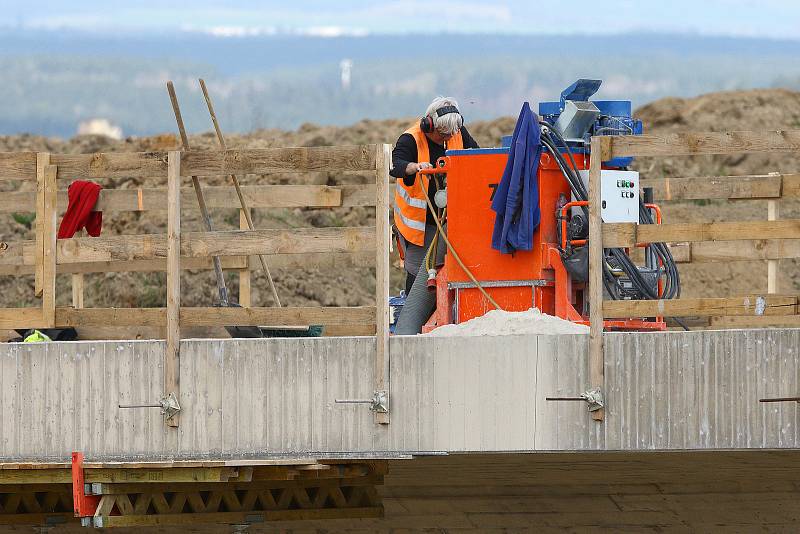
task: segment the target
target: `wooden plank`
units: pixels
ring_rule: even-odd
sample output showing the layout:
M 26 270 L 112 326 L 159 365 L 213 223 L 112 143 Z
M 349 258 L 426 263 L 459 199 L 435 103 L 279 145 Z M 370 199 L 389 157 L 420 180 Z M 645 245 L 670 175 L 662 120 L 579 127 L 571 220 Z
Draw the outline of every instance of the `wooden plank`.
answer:
M 796 198 L 800 197 L 800 174 L 782 174 L 782 198 Z
M 0 180 L 20 180 L 35 181 L 37 178 L 37 153 L 33 152 L 0 152 Z
M 389 252 L 391 227 L 389 220 L 389 173 L 391 166 L 391 145 L 384 144 L 377 147 L 376 162 L 376 238 L 375 246 L 376 260 L 376 342 L 375 385 L 376 391 L 389 391 L 389 376 L 390 362 L 389 333 L 390 311 L 388 303 L 390 280 L 389 276 L 390 266 Z M 380 424 L 389 424 L 389 413 L 375 413 L 375 421 Z
M 45 197 L 44 210 L 41 214 L 43 221 L 43 263 L 42 296 L 43 319 L 46 327 L 53 327 L 55 323 L 56 277 L 56 244 L 57 240 L 56 181 L 57 167 L 48 164 L 45 168 L 44 176 L 45 182 Z
M 177 151 L 171 151 L 168 157 L 168 202 L 167 269 L 166 348 L 164 364 L 164 388 L 165 394 L 174 394 L 180 403 L 180 295 L 181 285 L 180 276 L 181 272 L 180 266 L 181 217 L 180 210 L 181 202 L 180 187 L 181 179 L 180 175 L 181 159 L 181 153 Z M 179 413 L 165 420 L 170 427 L 179 427 Z
M 611 157 L 646 156 L 670 156 L 712 154 L 736 154 L 762 152 L 793 152 L 800 151 L 800 130 L 778 130 L 774 131 L 693 132 L 671 134 L 664 136 L 613 136 L 611 144 Z
M 791 239 L 775 240 L 766 239 L 762 240 L 723 241 L 713 242 L 684 243 L 678 248 L 679 254 L 675 255 L 676 261 L 684 263 L 690 262 L 695 263 L 741 261 L 759 261 L 800 258 L 800 239 L 796 240 Z
M 690 263 L 692 260 L 692 243 L 668 243 L 668 247 L 676 263 Z
M 153 152 L 121 153 L 66 154 L 53 154 L 50 161 L 59 167 L 59 178 L 73 180 L 78 179 L 101 180 L 111 178 L 127 178 L 134 177 L 163 179 L 167 174 L 167 152 Z
M 710 327 L 716 329 L 732 329 L 755 328 L 800 328 L 800 315 L 786 315 L 782 316 L 734 316 L 712 317 L 710 321 Z
M 51 513 L 38 513 L 32 514 L 28 513 L 20 514 L 0 514 L 0 524 L 7 525 L 25 525 L 29 528 L 33 525 L 53 525 L 60 524 L 77 526 L 79 524 L 78 519 L 73 516 L 73 512 L 55 512 Z M 40 527 L 44 529 L 49 527 Z
M 260 149 L 193 150 L 185 151 L 183 158 L 184 167 L 183 176 L 196 175 L 255 174 L 284 171 L 371 171 L 375 169 L 375 157 L 376 145 L 353 145 L 349 146 L 303 147 Z
M 768 260 L 768 287 L 767 292 L 771 294 L 777 293 L 778 273 L 778 262 L 775 258 Z M 778 205 L 776 200 L 770 200 L 768 203 L 768 221 L 774 221 L 778 219 Z
M 248 324 L 280 326 L 319 324 L 324 325 L 374 325 L 375 307 L 371 306 L 362 307 L 285 307 L 280 309 L 271 307 L 241 308 L 197 307 L 183 307 L 180 311 L 180 325 L 186 327 L 213 326 L 229 324 Z M 158 327 L 166 325 L 166 308 L 88 308 L 77 310 L 70 307 L 57 307 L 56 312 L 56 322 L 59 327 L 124 326 Z M 26 321 L 24 315 L 14 322 L 13 314 L 19 310 L 38 310 L 34 308 L 20 309 L 14 308 L 0 309 L 0 327 L 11 328 L 16 324 L 24 323 L 17 329 L 36 322 L 36 314 L 31 313 Z
M 684 298 L 672 300 L 614 301 L 604 301 L 603 306 L 604 317 L 620 318 L 664 316 L 754 316 L 789 315 L 797 314 L 797 307 L 798 297 L 791 295 L 747 295 L 749 296 L 726 298 Z
M 789 219 L 777 221 L 752 221 L 693 223 L 669 223 L 658 225 L 637 225 L 629 223 L 611 223 L 603 225 L 603 242 L 606 247 L 631 247 L 638 243 L 682 241 L 689 242 L 746 240 L 758 240 L 768 235 L 772 239 L 797 239 L 800 234 L 800 219 Z
M 375 204 L 375 185 L 342 185 L 338 186 L 316 185 L 271 185 L 243 186 L 242 190 L 250 208 L 282 208 L 305 207 L 319 208 L 332 207 L 371 206 Z M 138 189 L 103 189 L 95 206 L 96 211 L 115 212 L 146 211 L 167 211 L 166 188 L 140 188 Z M 35 192 L 18 191 L 5 193 L 0 199 L 0 212 L 35 212 Z M 203 188 L 208 208 L 235 208 L 238 204 L 238 199 L 231 187 L 216 186 Z M 181 193 L 183 210 L 197 210 L 193 188 L 184 188 Z M 62 213 L 68 205 L 67 190 L 60 190 L 58 194 L 58 208 Z
M 374 153 L 376 145 L 355 145 L 351 146 L 307 147 L 228 150 L 190 150 L 183 153 L 182 176 L 207 176 L 237 174 L 258 174 L 282 171 L 366 171 L 375 169 Z M 106 153 L 53 155 L 52 163 L 58 166 L 60 175 L 72 179 L 95 179 L 137 177 L 144 178 L 161 178 L 167 174 L 167 152 L 140 152 L 136 153 Z M 8 156 L 0 170 L 0 174 L 8 174 L 25 162 L 27 158 L 23 155 L 16 158 Z
M 68 484 L 72 482 L 70 469 L 56 468 L 48 468 L 46 469 L 6 469 L 0 470 L 0 485 L 13 484 Z
M 47 153 L 36 153 L 36 179 L 37 183 L 36 198 L 35 245 L 35 265 L 34 294 L 38 297 L 42 295 L 44 267 L 45 213 L 46 194 L 45 189 L 45 169 L 50 163 L 50 155 Z
M 602 273 L 603 253 L 605 244 L 601 214 L 601 162 L 608 159 L 609 145 L 608 138 L 592 137 L 591 144 L 589 178 L 589 291 L 590 313 L 589 358 L 590 387 L 604 389 L 604 375 L 603 330 L 604 318 Z M 604 410 L 600 409 L 591 413 L 593 420 L 602 421 L 604 416 Z
M 244 524 L 256 522 L 277 521 L 321 520 L 375 518 L 383 517 L 383 507 L 357 507 L 263 511 L 229 512 L 167 514 L 139 515 L 120 515 L 98 516 L 94 517 L 94 526 L 99 528 L 157 526 L 166 525 L 196 525 L 209 523 Z
M 71 277 L 72 301 L 73 307 L 79 309 L 84 307 L 84 274 L 80 273 L 74 273 Z
M 43 308 L 0 308 L 0 329 L 15 329 L 43 327 L 44 323 Z
M 372 336 L 376 335 L 376 324 L 365 324 L 361 325 L 325 325 L 322 336 L 326 337 L 351 336 Z
M 741 176 L 685 177 L 642 180 L 640 184 L 642 188 L 648 187 L 653 188 L 654 198 L 659 202 L 695 199 L 752 199 L 779 198 L 782 194 L 782 175 L 777 174 Z
M 263 254 L 332 253 L 373 251 L 375 240 L 375 229 L 368 227 L 304 228 L 284 230 L 225 231 L 184 233 L 181 237 L 181 257 L 236 256 Z M 151 259 L 166 256 L 166 236 L 159 234 L 149 234 L 60 240 L 58 244 L 58 263 L 73 263 L 124 260 Z
M 238 303 L 242 306 L 247 307 L 251 307 L 251 274 L 247 257 L 242 257 L 245 263 L 244 268 L 238 271 L 239 281 L 239 299 Z M 240 229 L 246 230 L 249 228 L 247 218 L 243 209 L 240 209 Z
M 309 269 L 346 268 L 355 267 L 366 268 L 375 266 L 375 254 L 371 252 L 360 252 L 352 253 L 335 253 L 268 254 L 264 256 L 274 268 Z M 57 273 L 62 274 L 105 272 L 166 272 L 166 257 L 149 260 L 122 260 L 112 261 L 62 264 L 57 266 Z M 0 253 L 0 275 L 18 275 L 33 274 L 34 267 L 30 258 L 26 259 L 20 254 L 7 258 Z M 181 260 L 181 270 L 211 270 L 214 266 L 209 258 L 185 258 Z M 243 257 L 225 257 L 221 259 L 223 270 L 239 270 L 244 268 L 247 260 Z M 30 242 L 18 242 L 9 244 L 18 249 L 20 243 L 30 244 L 31 250 L 34 245 Z M 259 267 L 252 258 L 249 269 L 253 270 Z
M 104 468 L 85 468 L 85 483 L 153 483 L 204 482 L 227 482 L 230 477 L 236 475 L 236 468 L 228 467 L 177 467 L 155 468 Z

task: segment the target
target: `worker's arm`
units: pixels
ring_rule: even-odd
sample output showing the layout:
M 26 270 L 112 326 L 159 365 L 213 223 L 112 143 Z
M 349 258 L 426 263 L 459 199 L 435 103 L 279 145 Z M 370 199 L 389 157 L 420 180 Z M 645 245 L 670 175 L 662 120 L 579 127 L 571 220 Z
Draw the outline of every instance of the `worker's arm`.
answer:
M 390 171 L 390 175 L 396 178 L 403 178 L 406 186 L 412 186 L 416 177 L 416 173 L 422 168 L 431 168 L 430 162 L 416 162 L 418 156 L 416 143 L 412 135 L 404 133 L 398 140 L 392 153 L 392 168 Z

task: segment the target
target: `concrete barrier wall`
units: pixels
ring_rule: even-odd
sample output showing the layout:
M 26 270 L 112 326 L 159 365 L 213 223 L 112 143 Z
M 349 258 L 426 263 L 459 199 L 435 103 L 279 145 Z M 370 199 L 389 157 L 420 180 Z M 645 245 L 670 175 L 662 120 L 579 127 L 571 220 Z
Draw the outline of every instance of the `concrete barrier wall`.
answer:
M 373 393 L 373 338 L 334 338 L 262 340 L 185 340 L 181 346 L 181 426 L 176 430 L 165 427 L 157 409 L 118 409 L 118 404 L 154 403 L 162 396 L 162 341 L 7 344 L 0 348 L 0 458 L 66 458 L 73 449 L 83 451 L 91 458 L 236 457 L 272 454 L 381 456 L 413 452 L 781 448 L 798 446 L 798 403 L 758 404 L 758 397 L 798 395 L 799 330 L 646 333 L 606 335 L 607 418 L 602 424 L 592 421 L 583 402 L 545 402 L 545 396 L 575 396 L 588 389 L 586 335 L 458 338 L 401 337 L 391 339 L 391 425 L 376 425 L 367 406 L 335 404 L 336 398 L 367 398 Z

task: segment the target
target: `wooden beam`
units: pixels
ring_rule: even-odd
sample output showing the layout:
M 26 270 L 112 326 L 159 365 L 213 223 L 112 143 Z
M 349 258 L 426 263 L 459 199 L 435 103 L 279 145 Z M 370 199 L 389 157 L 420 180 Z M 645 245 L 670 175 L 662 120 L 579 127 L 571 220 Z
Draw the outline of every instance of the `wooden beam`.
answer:
M 273 326 L 286 326 L 315 324 L 328 325 L 374 325 L 376 308 L 372 305 L 364 307 L 288 307 L 280 308 L 266 307 L 244 308 L 196 307 L 183 307 L 180 311 L 180 323 L 182 327 L 216 326 L 228 324 L 247 324 Z M 166 308 L 87 308 L 78 310 L 70 307 L 57 307 L 56 312 L 56 323 L 58 327 L 87 327 L 94 326 L 103 327 L 122 326 L 163 327 L 166 323 Z M 0 308 L 0 328 L 19 328 L 40 326 L 41 316 L 38 308 Z
M 29 307 L 27 308 L 0 308 L 0 329 L 16 329 L 44 327 L 44 318 L 42 308 L 38 307 L 35 308 Z
M 84 467 L 85 483 L 161 483 L 226 482 L 236 474 L 236 467 L 167 467 L 163 468 L 149 467 L 139 467 L 125 468 L 126 463 L 121 463 L 119 468 L 107 467 Z
M 731 329 L 754 328 L 800 328 L 800 315 L 786 315 L 782 316 L 739 316 L 711 317 L 710 327 L 716 329 Z
M 372 171 L 375 167 L 375 155 L 376 145 L 354 145 L 350 146 L 306 147 L 258 149 L 196 150 L 187 151 L 183 157 L 186 169 L 182 171 L 183 175 L 209 175 L 254 174 L 287 171 Z
M 693 223 L 668 223 L 660 225 L 639 225 L 628 223 L 611 223 L 603 225 L 603 242 L 606 247 L 633 247 L 636 243 L 667 242 L 677 241 L 686 242 L 725 241 L 740 240 L 758 240 L 768 236 L 772 239 L 797 239 L 800 234 L 800 219 L 790 219 L 777 221 L 752 221 Z
M 769 175 L 737 176 L 677 178 L 667 178 L 644 180 L 640 183 L 641 187 L 648 187 L 653 188 L 654 198 L 659 202 L 698 199 L 752 199 L 781 198 L 783 177 L 779 174 Z
M 34 295 L 38 297 L 42 295 L 44 268 L 45 212 L 46 199 L 45 172 L 46 167 L 50 164 L 50 155 L 47 153 L 36 153 L 36 180 L 37 184 L 36 197 L 35 246 L 35 251 L 33 255 L 35 259 Z
M 375 506 L 371 507 L 356 507 L 276 510 L 237 512 L 191 513 L 138 515 L 112 515 L 94 516 L 94 526 L 100 528 L 131 527 L 157 527 L 165 525 L 188 525 L 196 527 L 209 522 L 224 524 L 246 524 L 250 522 L 292 521 L 311 520 L 324 521 L 336 519 L 344 521 L 349 519 L 376 518 L 383 517 L 383 507 Z
M 84 289 L 85 285 L 84 273 L 73 273 L 71 277 L 72 301 L 73 307 L 79 309 L 84 307 L 84 297 L 85 293 Z
M 615 301 L 604 301 L 603 306 L 604 317 L 622 318 L 637 317 L 672 316 L 753 316 L 792 315 L 797 314 L 797 307 L 798 297 L 791 295 L 786 296 L 778 295 L 751 295 L 742 297 L 724 298 L 685 298 L 673 300 Z
M 589 361 L 590 387 L 604 390 L 604 359 L 603 336 L 604 315 L 603 298 L 603 262 L 604 240 L 603 226 L 601 216 L 601 162 L 610 159 L 609 154 L 610 141 L 608 137 L 595 137 L 591 139 L 590 163 L 589 174 L 589 292 L 590 314 Z M 604 409 L 591 412 L 593 420 L 602 421 L 604 417 Z
M 663 136 L 640 135 L 613 136 L 611 144 L 611 157 L 673 156 L 709 154 L 735 154 L 765 152 L 800 152 L 800 130 L 779 130 L 772 131 L 695 132 L 680 133 Z
M 238 271 L 239 281 L 239 296 L 238 303 L 242 306 L 247 307 L 251 307 L 251 272 L 249 268 L 249 262 L 247 257 L 243 257 L 245 264 L 244 268 Z M 248 226 L 247 216 L 244 210 L 240 208 L 240 217 L 239 219 L 240 229 L 247 230 Z
M 274 172 L 341 171 L 370 171 L 375 169 L 375 145 L 355 145 L 351 146 L 308 147 L 225 150 L 189 150 L 182 154 L 181 176 L 211 176 L 235 174 L 260 174 Z M 59 167 L 59 175 L 73 179 L 96 179 L 137 177 L 142 178 L 163 178 L 167 172 L 167 152 L 141 152 L 131 153 L 65 154 L 52 156 L 52 163 Z M 23 153 L 15 157 L 7 157 L 0 161 L 0 176 L 14 175 L 21 176 L 20 171 L 28 161 L 29 156 Z
M 276 254 L 264 255 L 274 268 L 310 269 L 329 268 L 367 268 L 375 266 L 375 254 L 371 252 L 358 252 L 352 253 L 344 252 L 342 253 L 316 253 Z M 100 272 L 166 272 L 166 257 L 149 260 L 120 260 L 114 261 L 61 264 L 57 266 L 58 274 L 93 273 Z M 21 255 L 7 259 L 0 253 L 0 275 L 29 275 L 34 273 L 33 261 L 28 261 Z M 183 257 L 181 263 L 181 270 L 211 270 L 213 266 L 210 258 L 189 258 Z M 221 258 L 223 270 L 241 270 L 247 265 L 245 257 L 230 257 Z M 251 258 L 250 270 L 258 269 L 255 260 Z M 18 242 L 10 244 L 14 246 L 19 245 Z
M 690 263 L 692 260 L 692 243 L 667 243 L 668 247 L 676 263 Z
M 782 174 L 782 198 L 796 198 L 800 197 L 800 174 Z
M 777 293 L 778 277 L 778 260 L 774 259 L 770 259 L 768 262 L 768 287 L 767 292 L 771 294 Z M 768 221 L 776 221 L 778 218 L 778 205 L 776 200 L 768 200 Z
M 37 152 L 0 152 L 0 180 L 29 181 L 33 181 L 37 180 Z
M 389 391 L 390 348 L 389 341 L 389 333 L 390 311 L 388 303 L 390 279 L 390 262 L 389 255 L 391 226 L 389 220 L 389 172 L 391 168 L 391 145 L 385 144 L 377 146 L 376 161 L 376 238 L 375 246 L 376 258 L 375 262 L 376 270 L 376 317 L 375 322 L 377 326 L 376 336 L 375 391 Z M 380 424 L 389 424 L 389 413 L 375 413 L 375 421 Z
M 56 254 L 57 232 L 56 193 L 57 192 L 56 181 L 57 167 L 49 165 L 45 167 L 44 176 L 45 198 L 44 209 L 41 214 L 43 225 L 44 235 L 42 294 L 43 319 L 46 327 L 55 327 L 56 281 Z
M 764 239 L 757 240 L 725 241 L 671 244 L 670 247 L 677 262 L 682 263 L 698 263 L 744 261 L 761 261 L 800 258 L 800 239 L 788 239 L 778 240 Z
M 181 288 L 180 273 L 180 256 L 181 224 L 180 215 L 181 197 L 180 184 L 181 152 L 174 151 L 169 153 L 168 160 L 168 207 L 167 263 L 166 353 L 164 363 L 164 389 L 165 395 L 174 394 L 180 404 L 180 292 Z M 179 427 L 179 413 L 165 420 L 170 427 Z
M 315 208 L 368 205 L 374 204 L 374 198 L 367 200 L 363 193 L 374 192 L 374 186 L 347 185 L 343 186 L 311 185 L 262 185 L 241 187 L 251 208 L 281 208 L 310 207 Z M 167 190 L 163 188 L 141 188 L 137 189 L 103 189 L 94 207 L 96 211 L 112 212 L 167 211 Z M 0 212 L 18 212 L 35 211 L 35 192 L 7 192 L 0 199 Z M 208 208 L 237 208 L 238 199 L 230 187 L 216 186 L 203 188 Z M 197 210 L 193 188 L 182 188 L 182 210 Z M 58 194 L 58 209 L 63 212 L 68 206 L 67 190 L 60 190 Z
M 184 233 L 181 238 L 181 257 L 238 256 L 260 254 L 335 253 L 372 251 L 375 243 L 375 229 L 368 227 L 346 227 L 342 228 L 302 228 L 286 230 L 274 230 L 198 232 Z M 58 263 L 76 263 L 121 260 L 151 259 L 166 256 L 166 236 L 159 234 L 148 234 L 60 240 L 58 244 Z

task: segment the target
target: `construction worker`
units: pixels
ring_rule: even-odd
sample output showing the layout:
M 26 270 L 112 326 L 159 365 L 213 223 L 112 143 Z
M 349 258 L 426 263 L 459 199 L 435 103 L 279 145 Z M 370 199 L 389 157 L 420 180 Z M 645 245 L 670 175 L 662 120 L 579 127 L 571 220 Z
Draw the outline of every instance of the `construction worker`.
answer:
M 463 119 L 455 99 L 441 96 L 434 99 L 419 122 L 414 124 L 399 137 L 392 154 L 393 169 L 389 173 L 396 178 L 394 220 L 405 255 L 404 264 L 406 272 L 406 294 L 409 294 L 427 249 L 436 233 L 435 216 L 427 207 L 423 182 L 416 173 L 427 168 L 431 168 L 447 149 L 478 148 L 477 144 L 464 126 Z M 434 195 L 439 184 L 433 179 L 429 179 L 427 195 L 434 206 Z

